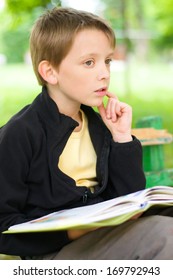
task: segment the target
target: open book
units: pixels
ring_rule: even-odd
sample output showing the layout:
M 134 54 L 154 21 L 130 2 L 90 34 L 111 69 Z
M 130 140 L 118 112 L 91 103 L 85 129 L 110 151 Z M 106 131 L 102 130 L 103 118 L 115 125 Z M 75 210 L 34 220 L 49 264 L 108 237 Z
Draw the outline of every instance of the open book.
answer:
M 63 210 L 56 212 L 50 214 L 31 221 L 11 226 L 5 233 L 33 232 L 46 231 L 63 230 L 79 228 L 83 228 L 96 227 L 116 225 L 120 224 L 128 220 L 136 215 L 145 211 L 151 207 L 158 206 L 173 206 L 173 187 L 163 186 L 156 186 L 151 188 L 150 188 L 130 194 L 109 200 L 92 205 Z

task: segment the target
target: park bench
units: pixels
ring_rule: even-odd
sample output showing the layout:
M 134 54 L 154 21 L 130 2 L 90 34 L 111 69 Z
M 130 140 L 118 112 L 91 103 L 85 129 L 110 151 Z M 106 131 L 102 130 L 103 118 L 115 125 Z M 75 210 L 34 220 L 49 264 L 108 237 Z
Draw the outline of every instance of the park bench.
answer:
M 157 185 L 164 185 L 173 186 L 173 165 L 171 169 L 165 168 L 165 162 L 164 145 L 169 144 L 173 142 L 173 135 L 167 132 L 167 130 L 162 128 L 162 121 L 161 117 L 157 116 L 150 116 L 139 119 L 136 124 L 134 129 L 132 129 L 132 134 L 136 136 L 141 142 L 143 149 L 143 167 L 145 172 L 146 178 L 146 188 L 151 187 Z

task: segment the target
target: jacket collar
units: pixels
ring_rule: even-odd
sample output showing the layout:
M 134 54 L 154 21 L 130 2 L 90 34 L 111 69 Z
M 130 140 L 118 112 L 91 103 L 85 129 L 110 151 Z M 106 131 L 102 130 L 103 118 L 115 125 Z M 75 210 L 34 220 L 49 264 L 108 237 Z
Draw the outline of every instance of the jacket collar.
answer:
M 52 126 L 59 125 L 63 121 L 61 120 L 69 122 L 73 127 L 77 126 L 77 122 L 75 121 L 71 118 L 67 116 L 60 113 L 58 107 L 55 102 L 51 99 L 49 95 L 46 87 L 44 87 L 43 86 L 42 91 L 36 98 L 31 105 L 33 109 L 35 109 L 42 119 L 43 119 L 45 120 L 43 121 Z
M 62 131 L 66 132 L 70 130 L 72 132 L 78 124 L 77 122 L 70 117 L 60 113 L 58 107 L 55 102 L 51 99 L 49 95 L 46 87 L 43 87 L 41 92 L 36 98 L 31 105 L 34 110 L 36 110 L 40 117 L 41 122 L 45 123 L 46 127 L 50 127 L 52 131 L 52 129 L 56 131 L 58 128 L 58 130 L 62 129 Z M 99 114 L 98 114 L 90 107 L 85 105 L 81 105 L 81 109 L 83 110 L 87 117 L 88 118 L 89 130 L 91 134 L 93 139 L 96 137 L 96 138 L 100 137 L 100 139 L 103 139 L 105 132 L 105 126 Z M 109 135 L 109 133 L 106 128 L 107 133 L 108 132 Z

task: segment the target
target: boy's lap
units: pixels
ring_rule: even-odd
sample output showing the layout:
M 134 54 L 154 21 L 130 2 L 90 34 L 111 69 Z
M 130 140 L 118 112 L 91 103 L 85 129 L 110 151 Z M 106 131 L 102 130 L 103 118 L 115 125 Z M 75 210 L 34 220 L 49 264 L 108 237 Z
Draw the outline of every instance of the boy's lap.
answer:
M 101 228 L 87 234 L 65 246 L 61 251 L 57 253 L 56 252 L 44 256 L 38 257 L 38 259 L 75 260 L 81 259 L 82 260 L 86 259 L 90 260 L 109 259 L 115 260 L 122 259 L 130 260 L 131 259 L 173 259 L 173 222 L 171 217 L 159 216 L 140 217 L 138 220 L 132 220 L 118 226 Z

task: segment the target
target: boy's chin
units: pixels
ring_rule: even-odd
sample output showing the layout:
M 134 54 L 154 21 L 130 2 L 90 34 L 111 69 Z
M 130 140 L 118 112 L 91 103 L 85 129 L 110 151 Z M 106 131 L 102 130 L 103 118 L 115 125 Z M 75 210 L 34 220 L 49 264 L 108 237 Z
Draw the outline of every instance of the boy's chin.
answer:
M 97 107 L 101 106 L 103 102 L 103 98 L 99 100 L 98 100 L 94 102 L 94 101 L 89 104 L 88 105 L 88 106 L 93 107 Z
M 103 97 L 99 102 L 98 101 L 96 105 L 93 106 L 97 107 L 101 106 L 103 103 Z

